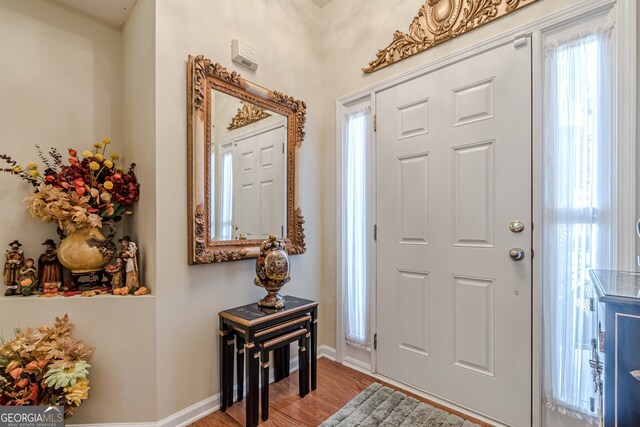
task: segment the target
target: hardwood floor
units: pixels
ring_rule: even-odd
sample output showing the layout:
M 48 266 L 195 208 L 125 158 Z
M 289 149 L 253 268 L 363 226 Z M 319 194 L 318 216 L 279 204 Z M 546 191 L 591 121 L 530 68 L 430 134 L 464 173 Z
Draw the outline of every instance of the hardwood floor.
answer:
M 298 376 L 297 372 L 292 373 L 289 378 L 270 385 L 270 395 L 269 418 L 266 422 L 259 421 L 261 426 L 316 426 L 331 416 L 373 382 L 378 382 L 402 392 L 419 400 L 449 411 L 484 427 L 490 427 L 490 425 L 479 421 L 412 394 L 360 372 L 351 369 L 322 357 L 318 362 L 318 388 L 302 399 L 298 397 Z M 212 427 L 245 426 L 245 407 L 246 399 L 241 402 L 236 402 L 224 412 L 217 411 L 191 425 L 197 427 Z

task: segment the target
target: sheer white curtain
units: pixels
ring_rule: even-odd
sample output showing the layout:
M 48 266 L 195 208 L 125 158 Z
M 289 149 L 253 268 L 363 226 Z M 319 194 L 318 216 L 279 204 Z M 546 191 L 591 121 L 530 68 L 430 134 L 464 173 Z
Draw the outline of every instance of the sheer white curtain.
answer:
M 545 46 L 544 140 L 543 145 L 543 238 L 542 271 L 543 287 L 544 381 L 543 385 L 544 401 L 548 407 L 575 418 L 581 418 L 592 422 L 597 415 L 599 399 L 596 395 L 589 365 L 593 318 L 589 308 L 589 300 L 593 295 L 590 284 L 589 270 L 595 268 L 612 268 L 615 260 L 614 235 L 616 184 L 613 173 L 615 165 L 615 145 L 612 121 L 612 76 L 611 25 L 587 32 L 583 32 Z
M 233 238 L 233 151 L 225 151 L 222 156 L 222 172 L 220 190 L 221 188 L 221 193 L 220 226 L 221 230 L 220 235 L 220 240 L 229 240 Z
M 217 205 L 215 197 L 210 197 L 210 239 L 213 240 L 218 238 L 216 222 L 217 220 L 216 213 L 216 205 Z M 216 182 L 218 178 L 216 175 L 216 159 L 215 150 L 211 150 L 213 151 L 211 155 L 209 176 L 211 181 L 210 184 L 210 188 L 215 189 L 216 187 Z M 211 146 L 215 147 L 213 140 Z
M 345 322 L 346 326 L 345 337 L 347 344 L 369 351 L 371 350 L 368 306 L 369 296 L 367 269 L 367 232 L 370 228 L 367 217 L 367 208 L 368 202 L 367 192 L 368 158 L 369 154 L 368 145 L 370 122 L 370 109 L 366 108 L 346 115 L 344 129 L 344 146 L 343 197 L 343 204 L 344 208 L 343 219 L 344 240 L 343 244 L 344 264 L 344 296 Z

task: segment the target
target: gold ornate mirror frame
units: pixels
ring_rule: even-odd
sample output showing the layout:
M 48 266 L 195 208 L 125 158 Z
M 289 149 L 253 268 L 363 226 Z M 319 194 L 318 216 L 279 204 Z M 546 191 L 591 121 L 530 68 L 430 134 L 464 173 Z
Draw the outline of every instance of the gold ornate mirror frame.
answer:
M 286 246 L 289 254 L 300 254 L 305 252 L 304 231 L 303 227 L 304 221 L 300 206 L 299 169 L 300 150 L 305 133 L 304 129 L 306 109 L 306 104 L 302 101 L 276 91 L 269 91 L 244 79 L 237 72 L 228 72 L 225 67 L 201 56 L 188 56 L 187 87 L 187 103 L 188 189 L 188 212 L 189 218 L 188 231 L 189 235 L 188 258 L 189 264 L 202 264 L 240 260 L 258 256 L 261 240 L 210 240 L 208 235 L 210 212 L 210 178 L 209 174 L 210 162 L 207 155 L 211 142 L 211 111 L 210 94 L 212 89 L 228 94 L 242 101 L 251 103 L 267 111 L 271 111 L 286 117 L 287 126 L 286 187 Z

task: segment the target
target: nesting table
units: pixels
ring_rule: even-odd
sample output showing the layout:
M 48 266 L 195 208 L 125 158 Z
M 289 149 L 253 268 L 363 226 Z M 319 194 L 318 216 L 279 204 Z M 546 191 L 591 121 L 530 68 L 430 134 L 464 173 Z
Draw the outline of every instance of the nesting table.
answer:
M 242 400 L 244 392 L 244 373 L 246 368 L 247 389 L 246 426 L 258 426 L 260 361 L 262 355 L 262 414 L 265 421 L 268 416 L 268 388 L 269 352 L 274 351 L 274 380 L 278 381 L 289 375 L 289 343 L 299 341 L 300 396 L 304 397 L 309 392 L 309 379 L 312 391 L 316 389 L 317 379 L 317 302 L 293 296 L 285 296 L 285 309 L 275 310 L 259 307 L 257 303 L 249 304 L 219 312 L 220 380 L 221 406 L 222 411 L 233 405 L 234 373 L 236 378 L 238 400 Z

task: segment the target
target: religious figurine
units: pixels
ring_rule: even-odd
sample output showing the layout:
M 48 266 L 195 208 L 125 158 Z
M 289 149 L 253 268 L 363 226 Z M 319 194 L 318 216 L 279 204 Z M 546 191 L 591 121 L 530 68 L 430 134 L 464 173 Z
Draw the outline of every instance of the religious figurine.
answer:
M 119 240 L 122 244 L 122 247 L 120 253 L 125 263 L 125 286 L 129 288 L 132 292 L 136 291 L 140 287 L 139 280 L 137 260 L 136 258 L 137 252 L 137 245 L 131 240 L 129 236 L 125 236 Z
M 109 264 L 105 266 L 104 270 L 110 277 L 110 283 L 111 287 L 114 292 L 125 284 L 123 283 L 124 273 L 124 262 L 122 257 L 119 251 L 114 258 L 116 263 L 117 264 Z
M 19 269 L 18 280 L 19 285 L 18 292 L 24 296 L 32 295 L 37 288 L 37 273 L 34 259 L 30 258 L 26 258 L 24 261 L 24 265 Z
M 121 239 L 117 240 L 121 243 L 121 247 L 116 256 L 116 265 L 111 267 L 109 272 L 112 274 L 112 285 L 114 285 L 113 291 L 114 295 L 127 295 L 131 292 L 135 295 L 143 295 L 148 293 L 148 289 L 140 284 L 137 260 L 137 246 L 127 234 Z M 124 286 L 122 283 L 124 277 Z
M 63 279 L 63 273 L 62 266 L 59 261 L 57 255 L 57 249 L 56 245 L 52 239 L 48 239 L 41 244 L 47 247 L 44 253 L 42 253 L 38 259 L 38 279 L 37 283 L 40 289 L 43 290 L 46 283 L 62 283 Z
M 7 287 L 5 294 L 5 296 L 11 296 L 17 294 L 19 283 L 19 271 L 24 263 L 24 252 L 20 249 L 21 243 L 15 240 L 8 245 L 12 248 L 5 252 L 5 261 L 3 273 L 4 282 Z

